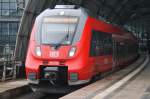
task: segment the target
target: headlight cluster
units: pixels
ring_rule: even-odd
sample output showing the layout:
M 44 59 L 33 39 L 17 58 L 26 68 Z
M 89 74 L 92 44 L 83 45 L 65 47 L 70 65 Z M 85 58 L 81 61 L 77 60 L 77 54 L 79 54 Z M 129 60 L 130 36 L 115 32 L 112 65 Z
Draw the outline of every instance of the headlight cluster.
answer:
M 42 55 L 41 50 L 42 49 L 38 46 L 39 47 L 36 47 L 35 51 L 36 55 L 40 57 Z
M 76 47 L 72 47 L 69 52 L 69 57 L 73 57 L 76 51 Z

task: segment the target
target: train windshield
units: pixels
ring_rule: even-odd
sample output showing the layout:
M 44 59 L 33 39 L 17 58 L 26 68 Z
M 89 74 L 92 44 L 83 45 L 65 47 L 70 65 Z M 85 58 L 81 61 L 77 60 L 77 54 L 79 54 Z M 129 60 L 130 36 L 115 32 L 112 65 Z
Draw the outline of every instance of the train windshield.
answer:
M 59 17 L 55 16 L 56 17 L 45 17 L 43 20 L 42 26 L 41 37 L 42 44 L 48 44 L 55 45 L 60 44 L 67 45 L 71 44 L 72 41 L 76 31 L 77 23 L 78 25 L 78 19 L 79 21 L 78 17 L 63 16 Z

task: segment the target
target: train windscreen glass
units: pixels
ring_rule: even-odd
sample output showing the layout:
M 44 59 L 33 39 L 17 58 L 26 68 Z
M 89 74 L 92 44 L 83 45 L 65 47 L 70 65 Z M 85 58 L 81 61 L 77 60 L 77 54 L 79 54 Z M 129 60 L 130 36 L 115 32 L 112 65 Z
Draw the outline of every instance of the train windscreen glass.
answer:
M 76 28 L 78 23 L 78 19 L 79 21 L 78 17 L 70 17 L 68 16 L 64 17 L 60 17 L 54 16 L 56 17 L 47 17 L 43 19 L 42 28 L 41 34 L 42 32 L 41 38 L 42 44 L 48 44 L 55 45 L 60 44 L 67 45 L 71 44 L 72 41 L 75 33 L 76 32 Z

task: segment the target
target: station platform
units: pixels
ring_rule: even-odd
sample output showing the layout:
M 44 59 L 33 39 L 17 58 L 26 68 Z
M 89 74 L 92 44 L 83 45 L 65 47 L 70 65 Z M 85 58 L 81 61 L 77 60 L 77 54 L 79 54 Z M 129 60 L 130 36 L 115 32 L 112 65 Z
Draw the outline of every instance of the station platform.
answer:
M 121 87 L 117 90 L 112 93 L 106 97 L 104 98 L 107 99 L 150 99 L 150 62 L 149 62 L 142 72 L 135 77 L 133 78 L 123 86 Z
M 10 99 L 24 93 L 30 90 L 28 86 L 28 82 L 24 79 L 19 79 L 21 80 L 12 80 L 4 82 L 0 82 L 0 99 Z
M 24 86 L 26 86 L 28 84 L 26 80 L 24 79 L 20 80 L 13 80 L 5 82 L 0 82 L 0 93 L 2 93 L 9 90 L 17 88 Z

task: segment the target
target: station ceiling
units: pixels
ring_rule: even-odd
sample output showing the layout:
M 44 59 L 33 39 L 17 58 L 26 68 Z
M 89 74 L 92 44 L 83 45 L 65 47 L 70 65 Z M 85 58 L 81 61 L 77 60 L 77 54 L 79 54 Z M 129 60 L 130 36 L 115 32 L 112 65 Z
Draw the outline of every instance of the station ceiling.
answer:
M 150 31 L 150 27 L 149 29 L 150 23 L 150 0 L 29 0 L 27 5 L 25 9 L 24 16 L 23 14 L 21 25 L 18 34 L 16 46 L 15 55 L 16 60 L 19 60 L 24 61 L 25 59 L 27 48 L 31 30 L 35 19 L 37 15 L 41 13 L 44 9 L 48 8 L 52 8 L 56 5 L 59 4 L 75 4 L 83 7 L 86 8 L 97 17 L 99 17 L 105 21 L 113 24 L 117 24 L 118 25 L 126 28 L 131 31 L 139 33 L 149 33 Z

